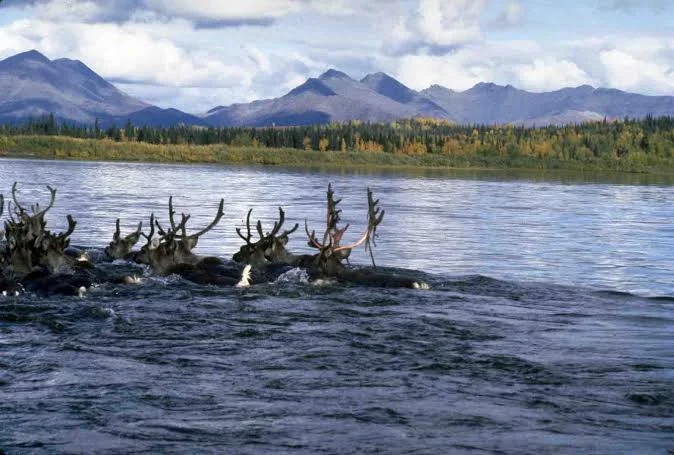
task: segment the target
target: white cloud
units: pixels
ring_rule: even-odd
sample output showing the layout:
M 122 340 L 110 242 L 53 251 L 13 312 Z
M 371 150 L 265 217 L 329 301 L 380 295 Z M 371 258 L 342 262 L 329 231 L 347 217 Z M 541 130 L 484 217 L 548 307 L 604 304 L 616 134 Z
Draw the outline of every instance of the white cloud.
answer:
M 654 87 L 659 92 L 674 93 L 674 61 L 667 62 L 655 60 L 644 60 L 629 54 L 621 50 L 614 50 L 600 52 L 599 59 L 606 69 L 606 80 L 609 86 L 616 87 L 631 91 L 652 92 Z
M 8 28 L 0 28 L 0 58 L 5 58 L 32 48 L 34 45 L 34 41 L 21 35 L 15 33 Z
M 395 73 L 405 83 L 416 89 L 422 89 L 435 83 L 457 90 L 465 90 L 480 82 L 493 82 L 504 85 L 510 84 L 518 88 L 534 91 L 543 91 L 554 90 L 565 87 L 587 84 L 597 85 L 600 80 L 588 74 L 573 62 L 565 58 L 551 56 L 539 57 L 546 50 L 532 41 L 519 41 L 515 42 L 485 42 L 463 48 L 453 54 L 446 56 L 418 55 L 401 58 L 399 68 Z
M 627 35 L 623 31 L 579 34 L 557 30 L 558 40 L 541 40 L 541 11 L 534 11 L 535 4 L 518 0 L 334 0 L 244 0 L 240 1 L 172 0 L 4 0 L 0 15 L 9 11 L 12 18 L 0 23 L 0 58 L 36 47 L 51 58 L 76 58 L 132 94 L 165 107 L 171 106 L 198 113 L 217 105 L 280 96 L 309 78 L 333 66 L 359 78 L 367 72 L 386 71 L 417 90 L 436 83 L 462 91 L 480 82 L 492 82 L 535 91 L 550 90 L 587 83 L 652 94 L 674 94 L 674 31 L 661 28 Z M 606 6 L 625 8 L 637 5 L 633 0 L 606 0 Z M 512 38 L 519 36 L 533 37 L 532 30 L 538 40 Z M 653 0 L 647 4 L 657 6 L 659 0 Z M 494 29 L 508 27 L 507 32 Z
M 574 63 L 568 60 L 562 59 L 560 60 L 553 57 L 546 57 L 548 58 L 536 59 L 531 64 L 515 65 L 513 69 L 515 79 L 514 85 L 534 91 L 550 91 L 565 87 L 573 87 L 586 84 L 593 85 L 597 85 L 597 80 L 592 78 Z
M 486 0 L 455 0 L 451 1 L 433 0 L 419 0 L 419 6 L 417 11 L 407 19 L 401 19 L 392 32 L 392 42 L 386 45 L 386 49 L 389 53 L 402 55 L 423 53 L 438 54 L 446 54 L 464 45 L 481 39 L 480 17 L 486 5 Z
M 256 70 L 255 59 L 244 59 L 227 63 L 205 50 L 185 50 L 166 38 L 153 36 L 141 27 L 133 25 L 101 24 L 75 24 L 67 25 L 35 20 L 25 20 L 13 23 L 8 29 L 9 33 L 51 56 L 59 57 L 64 55 L 81 60 L 108 79 L 131 81 L 171 86 L 209 86 L 213 87 L 234 86 L 245 82 L 251 70 Z
M 209 26 L 216 26 L 220 24 L 234 24 L 258 21 L 262 23 L 273 20 L 291 13 L 299 11 L 302 7 L 302 2 L 295 0 L 222 1 L 205 0 L 143 0 L 142 5 L 148 9 L 172 18 L 177 17 L 193 21 L 198 24 Z
M 335 0 L 328 2 L 324 0 L 245 0 L 239 1 L 219 0 L 37 0 L 8 0 L 7 5 L 16 8 L 26 8 L 33 18 L 62 22 L 79 22 L 90 23 L 99 22 L 158 21 L 186 20 L 201 28 L 214 28 L 250 25 L 258 25 L 267 26 L 286 16 L 303 12 L 331 16 L 347 16 L 362 13 L 381 12 L 381 7 L 386 6 L 389 10 L 397 4 L 402 4 L 406 0 Z

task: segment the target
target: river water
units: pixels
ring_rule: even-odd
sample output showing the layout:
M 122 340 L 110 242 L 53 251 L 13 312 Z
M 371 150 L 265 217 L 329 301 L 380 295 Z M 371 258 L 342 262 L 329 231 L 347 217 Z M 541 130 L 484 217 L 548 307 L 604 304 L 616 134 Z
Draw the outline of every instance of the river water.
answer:
M 94 249 L 106 246 L 119 216 L 126 232 L 153 213 L 165 220 L 168 197 L 173 194 L 176 210 L 192 214 L 189 226 L 198 231 L 214 217 L 220 197 L 225 199 L 225 216 L 219 225 L 200 240 L 198 253 L 230 258 L 242 243 L 235 233 L 249 209 L 270 228 L 281 204 L 290 228 L 296 221 L 320 232 L 325 220 L 325 193 L 329 181 L 342 201 L 343 220 L 351 225 L 346 237 L 356 240 L 364 226 L 367 206 L 366 187 L 371 187 L 386 211 L 375 250 L 378 266 L 410 270 L 432 286 L 428 291 L 308 284 L 298 269 L 273 282 L 243 290 L 197 286 L 174 277 L 148 277 L 141 286 L 97 286 L 84 298 L 0 297 L 0 449 L 7 453 L 574 453 L 670 453 L 674 448 L 674 184 L 666 178 L 497 172 L 359 172 L 232 167 L 0 160 L 0 191 L 9 196 L 12 183 L 18 180 L 20 201 L 47 203 L 47 184 L 58 188 L 57 204 L 47 216 L 50 228 L 65 228 L 66 213 L 78 220 L 72 243 Z M 292 252 L 309 252 L 302 226 L 290 239 Z M 357 250 L 351 262 L 366 264 L 369 256 Z

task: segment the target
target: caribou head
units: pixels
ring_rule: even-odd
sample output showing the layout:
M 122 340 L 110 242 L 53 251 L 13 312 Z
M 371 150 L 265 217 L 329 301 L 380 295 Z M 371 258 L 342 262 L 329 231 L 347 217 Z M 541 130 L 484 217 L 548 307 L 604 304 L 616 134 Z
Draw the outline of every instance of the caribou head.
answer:
M 139 223 L 136 231 L 123 237 L 121 236 L 120 225 L 120 219 L 116 219 L 116 230 L 113 236 L 113 239 L 105 249 L 105 253 L 112 259 L 122 259 L 128 257 L 133 247 L 140 239 L 142 232 L 142 222 Z
M 148 235 L 142 233 L 141 235 L 146 238 L 147 242 L 135 256 L 135 260 L 140 263 L 150 265 L 156 273 L 161 274 L 171 273 L 171 269 L 179 265 L 185 264 L 194 265 L 202 259 L 192 252 L 201 236 L 215 227 L 223 216 L 224 199 L 221 199 L 218 210 L 214 219 L 207 227 L 195 233 L 187 235 L 186 225 L 190 218 L 190 215 L 181 214 L 181 221 L 176 224 L 171 195 L 169 199 L 169 228 L 165 230 L 152 213 L 150 221 L 150 231 Z M 156 231 L 159 237 L 154 237 Z
M 352 250 L 364 244 L 366 249 L 369 253 L 374 266 L 374 259 L 372 249 L 375 245 L 376 231 L 377 227 L 383 219 L 385 212 L 378 207 L 379 200 L 374 200 L 372 191 L 368 188 L 368 224 L 366 230 L 356 242 L 346 245 L 342 245 L 342 238 L 349 227 L 349 223 L 340 229 L 338 225 L 341 219 L 341 209 L 336 208 L 342 199 L 334 200 L 334 192 L 329 184 L 327 195 L 327 206 L 326 229 L 321 241 L 316 236 L 315 231 L 310 232 L 305 219 L 305 228 L 308 238 L 308 245 L 318 250 L 317 254 L 313 256 L 310 265 L 312 274 L 323 276 L 334 276 L 340 273 L 344 268 L 342 261 L 347 260 Z
M 233 257 L 234 261 L 242 263 L 250 264 L 257 267 L 272 263 L 287 263 L 291 262 L 291 257 L 286 248 L 289 239 L 289 235 L 297 230 L 299 225 L 295 224 L 293 228 L 289 230 L 284 230 L 279 236 L 279 233 L 285 221 L 285 214 L 281 207 L 279 207 L 279 220 L 275 222 L 271 231 L 264 234 L 260 219 L 256 222 L 256 228 L 259 238 L 256 242 L 252 242 L 252 237 L 250 220 L 252 209 L 249 209 L 246 220 L 246 228 L 247 232 L 245 236 L 242 233 L 240 228 L 236 228 L 236 232 L 246 243 Z

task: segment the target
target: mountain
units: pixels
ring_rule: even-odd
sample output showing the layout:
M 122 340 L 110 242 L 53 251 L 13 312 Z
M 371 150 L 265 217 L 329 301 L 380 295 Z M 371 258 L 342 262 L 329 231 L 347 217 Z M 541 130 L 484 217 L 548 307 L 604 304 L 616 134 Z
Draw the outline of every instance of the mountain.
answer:
M 558 90 L 550 92 L 536 93 L 517 89 L 509 85 L 501 86 L 491 83 L 480 83 L 461 93 L 436 85 L 430 87 L 420 92 L 421 95 L 431 100 L 448 112 L 452 112 L 453 120 L 462 124 L 503 124 L 507 123 L 542 126 L 552 124 L 580 123 L 584 121 L 630 117 L 641 118 L 650 114 L 654 116 L 674 115 L 674 96 L 647 96 L 629 93 L 614 89 L 594 88 L 588 85 Z
M 206 113 L 203 117 L 205 121 L 214 126 L 265 126 L 274 125 L 285 126 L 355 120 L 374 122 L 419 116 L 449 117 L 449 114 L 430 100 L 426 99 L 383 73 L 367 76 L 361 81 L 355 80 L 342 72 L 330 69 L 317 78 L 311 78 L 285 95 L 279 98 L 215 108 Z
M 416 110 L 417 114 L 422 116 L 444 118 L 453 118 L 453 115 L 428 98 L 409 88 L 390 76 L 381 72 L 370 74 L 361 79 L 361 83 L 380 94 L 389 98 L 392 100 L 410 107 Z
M 510 85 L 502 86 L 491 83 L 479 83 L 465 91 L 455 91 L 436 84 L 418 93 L 385 73 L 370 74 L 358 81 L 332 68 L 317 78 L 312 78 L 279 98 L 229 106 L 220 106 L 209 111 L 202 118 L 212 126 L 285 126 L 355 120 L 374 122 L 421 116 L 445 119 L 458 124 L 514 124 L 528 126 L 556 125 L 608 119 L 639 118 L 648 116 L 674 115 L 674 96 L 645 96 L 612 89 L 594 88 L 588 85 L 549 92 L 537 93 L 518 89 Z
M 383 122 L 419 116 L 445 119 L 458 124 L 513 124 L 529 126 L 576 123 L 604 119 L 641 118 L 647 116 L 674 115 L 674 96 L 646 96 L 613 89 L 595 88 L 587 85 L 548 92 L 536 93 L 491 83 L 479 83 L 466 91 L 456 91 L 437 85 L 416 92 L 387 74 L 378 72 L 357 80 L 338 70 L 330 69 L 317 78 L 311 78 L 278 98 L 215 107 L 204 114 L 193 115 L 174 109 L 163 109 L 125 94 L 78 60 L 63 59 L 51 60 L 33 49 L 0 61 L 0 123 L 17 123 L 52 113 L 59 119 L 84 124 L 93 124 L 97 118 L 102 126 L 123 125 L 129 121 L 138 126 L 170 126 L 182 124 L 200 126 L 290 126 L 356 120 L 371 122 Z
M 205 124 L 201 119 L 173 109 L 161 109 L 127 95 L 98 75 L 83 63 L 77 60 L 64 59 L 50 60 L 37 51 L 31 50 L 0 61 L 0 119 L 0 123 L 13 123 L 25 121 L 30 117 L 38 117 L 53 113 L 58 119 L 84 124 L 93 124 L 97 118 L 101 125 L 125 124 L 129 118 L 136 124 L 159 125 L 170 126 L 178 123 Z

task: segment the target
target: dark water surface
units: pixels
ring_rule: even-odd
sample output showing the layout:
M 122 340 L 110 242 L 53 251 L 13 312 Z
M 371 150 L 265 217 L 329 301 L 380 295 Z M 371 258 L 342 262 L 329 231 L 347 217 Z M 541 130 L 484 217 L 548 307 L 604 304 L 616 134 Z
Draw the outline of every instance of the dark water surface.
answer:
M 71 213 L 79 223 L 72 242 L 99 249 L 109 242 L 118 216 L 127 231 L 153 211 L 165 219 L 167 198 L 172 193 L 177 210 L 191 213 L 194 230 L 205 226 L 215 213 L 220 196 L 225 198 L 225 216 L 219 226 L 201 239 L 198 252 L 230 257 L 241 244 L 233 229 L 240 226 L 249 207 L 270 226 L 280 204 L 286 209 L 289 224 L 307 219 L 311 228 L 322 228 L 326 183 L 333 183 L 354 240 L 366 219 L 366 186 L 372 187 L 387 212 L 375 254 L 380 265 L 414 270 L 433 287 L 428 291 L 309 285 L 300 270 L 290 272 L 276 282 L 243 290 L 193 285 L 174 277 L 147 277 L 142 286 L 98 286 L 85 298 L 0 297 L 0 447 L 7 453 L 666 453 L 674 448 L 674 189 L 668 181 L 599 180 L 580 177 L 472 173 L 464 175 L 353 174 L 241 168 L 0 160 L 0 190 L 8 197 L 12 182 L 18 180 L 24 202 L 47 201 L 46 183 L 59 188 L 57 205 L 49 215 L 50 226 L 65 227 L 65 215 Z M 291 237 L 291 251 L 308 252 L 302 232 Z M 364 252 L 353 253 L 354 262 L 367 263 Z

